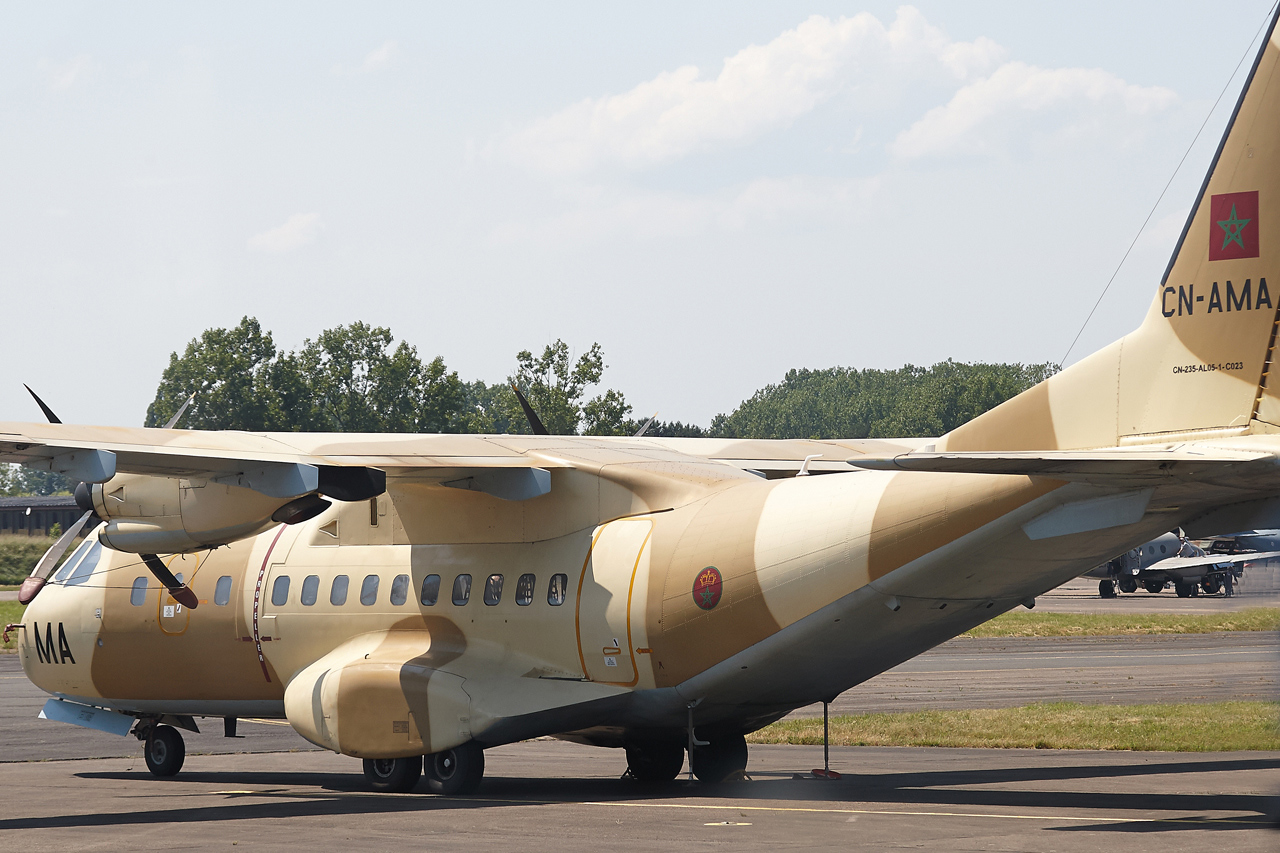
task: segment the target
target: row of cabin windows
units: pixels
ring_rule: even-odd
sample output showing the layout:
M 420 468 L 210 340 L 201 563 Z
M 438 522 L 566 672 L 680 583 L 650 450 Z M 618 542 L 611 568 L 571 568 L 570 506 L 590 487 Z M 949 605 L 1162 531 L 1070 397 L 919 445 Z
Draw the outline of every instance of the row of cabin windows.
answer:
M 519 576 L 516 583 L 515 600 L 518 606 L 530 606 L 535 594 L 536 576 L 530 572 Z M 434 606 L 438 601 L 441 582 L 440 574 L 429 574 L 423 580 L 418 601 L 425 606 Z M 551 577 L 547 592 L 547 603 L 552 606 L 563 605 L 567 594 L 567 574 L 557 573 Z M 451 600 L 455 606 L 467 605 L 471 596 L 472 578 L 471 574 L 460 574 L 454 578 Z M 495 607 L 501 601 L 504 585 L 504 574 L 491 574 L 486 580 L 483 595 L 484 604 Z M 410 586 L 410 575 L 400 574 L 393 579 L 389 599 L 391 606 L 401 606 L 407 602 Z M 359 598 L 361 605 L 370 606 L 376 604 L 380 581 L 379 575 L 369 574 L 362 581 Z M 346 604 L 349 588 L 349 575 L 338 575 L 333 579 L 329 594 L 330 605 L 339 606 Z M 308 575 L 303 580 L 299 602 L 304 606 L 313 606 L 317 601 L 320 583 L 319 575 Z M 273 606 L 284 606 L 289 600 L 290 580 L 289 575 L 280 575 L 272 582 L 271 601 Z M 229 603 L 232 584 L 231 576 L 221 576 L 215 584 L 214 605 L 223 606 Z M 140 606 L 145 602 L 149 579 L 143 575 L 134 581 L 130 596 L 131 605 Z

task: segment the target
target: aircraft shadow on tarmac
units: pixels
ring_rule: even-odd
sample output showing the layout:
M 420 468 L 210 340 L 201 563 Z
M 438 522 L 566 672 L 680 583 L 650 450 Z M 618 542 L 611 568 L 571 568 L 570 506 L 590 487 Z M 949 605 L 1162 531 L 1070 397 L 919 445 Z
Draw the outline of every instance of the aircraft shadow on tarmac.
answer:
M 218 805 L 91 814 L 22 817 L 0 820 L 0 830 L 137 825 L 181 822 L 296 818 L 358 814 L 489 808 L 517 805 L 669 799 L 729 799 L 739 801 L 818 801 L 828 803 L 876 803 L 958 807 L 988 807 L 1194 813 L 1245 812 L 1247 816 L 1226 818 L 1201 817 L 1054 827 L 1061 831 L 1104 831 L 1117 832 L 1259 828 L 1273 819 L 1274 798 L 1260 794 L 1204 794 L 1043 790 L 981 790 L 953 787 L 1131 777 L 1183 773 L 1232 772 L 1280 769 L 1280 759 L 1267 757 L 1109 766 L 1016 767 L 969 771 L 955 770 L 847 775 L 837 783 L 783 773 L 758 774 L 750 783 L 717 786 L 689 785 L 682 780 L 662 785 L 643 785 L 624 780 L 487 777 L 476 797 L 456 798 L 420 794 L 392 795 L 367 793 L 360 774 L 249 772 L 189 772 L 175 780 L 154 780 L 155 786 L 175 795 L 207 796 L 211 791 L 185 788 L 186 784 L 227 786 L 228 802 Z M 134 772 L 88 772 L 75 775 L 82 780 L 146 782 L 150 776 Z

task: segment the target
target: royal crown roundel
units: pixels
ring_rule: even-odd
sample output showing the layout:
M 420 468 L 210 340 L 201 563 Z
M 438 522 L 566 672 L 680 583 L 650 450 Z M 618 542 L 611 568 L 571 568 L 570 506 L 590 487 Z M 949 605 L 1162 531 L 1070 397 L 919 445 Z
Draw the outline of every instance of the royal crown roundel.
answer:
M 694 581 L 693 590 L 693 598 L 698 607 L 704 610 L 709 610 L 715 607 L 721 597 L 723 586 L 722 576 L 717 568 L 713 566 L 708 566 L 699 572 Z

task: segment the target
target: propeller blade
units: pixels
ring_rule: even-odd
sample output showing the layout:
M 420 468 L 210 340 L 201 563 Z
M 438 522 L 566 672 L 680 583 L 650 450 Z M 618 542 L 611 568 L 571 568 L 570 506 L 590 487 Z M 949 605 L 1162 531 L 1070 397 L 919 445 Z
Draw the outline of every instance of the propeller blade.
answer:
M 528 401 L 516 385 L 513 383 L 511 387 L 515 394 L 520 404 L 529 423 L 532 433 L 538 435 L 549 435 L 548 431 L 532 408 Z
M 192 610 L 197 609 L 199 601 L 195 594 L 172 574 L 156 554 L 141 554 L 144 563 L 151 572 L 168 591 L 175 600 Z
M 649 417 L 639 429 L 633 437 L 640 437 L 644 435 L 648 429 L 654 422 L 658 414 L 656 411 L 653 416 Z
M 196 394 L 193 392 L 181 406 L 177 411 L 162 428 L 165 429 L 173 429 L 179 420 L 194 400 Z
M 61 535 L 46 552 L 20 587 L 18 597 L 20 603 L 27 604 L 36 597 L 54 571 L 59 561 L 94 514 L 87 511 Z
M 24 383 L 24 387 L 34 399 L 49 422 L 53 424 L 63 424 L 61 420 L 30 387 Z

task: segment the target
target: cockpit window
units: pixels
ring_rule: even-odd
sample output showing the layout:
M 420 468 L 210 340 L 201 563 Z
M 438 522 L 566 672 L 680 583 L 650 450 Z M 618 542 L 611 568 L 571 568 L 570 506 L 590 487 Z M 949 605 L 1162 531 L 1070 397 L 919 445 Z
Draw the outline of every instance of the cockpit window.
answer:
M 102 547 L 98 541 L 94 541 L 88 551 L 79 559 L 66 582 L 68 586 L 84 583 L 95 569 L 101 557 Z
M 86 539 L 66 560 L 58 571 L 53 580 L 57 582 L 65 581 L 96 543 Z

